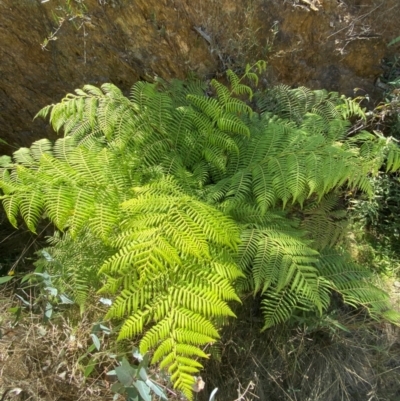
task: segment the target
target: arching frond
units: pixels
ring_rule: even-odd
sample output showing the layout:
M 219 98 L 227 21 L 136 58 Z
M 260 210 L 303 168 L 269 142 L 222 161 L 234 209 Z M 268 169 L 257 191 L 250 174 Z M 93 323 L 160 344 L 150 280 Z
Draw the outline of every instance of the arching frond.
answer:
M 348 305 L 368 308 L 372 316 L 396 316 L 389 311 L 386 295 L 368 282 L 367 270 L 352 263 L 335 249 L 343 234 L 345 209 L 337 197 L 345 188 L 372 193 L 369 176 L 384 170 L 395 172 L 400 168 L 400 152 L 397 142 L 376 132 L 363 131 L 349 136 L 350 118 L 365 118 L 364 112 L 356 101 L 322 90 L 281 86 L 254 93 L 259 73 L 265 70 L 265 62 L 246 66 L 242 77 L 228 70 L 228 86 L 212 79 L 211 87 L 195 78 L 185 81 L 136 82 L 128 99 L 115 85 L 85 86 L 56 104 L 45 107 L 36 116 L 48 117 L 54 129 L 65 136 L 54 144 L 47 140 L 36 141 L 30 148 L 21 148 L 10 158 L 0 158 L 0 184 L 3 206 L 12 225 L 17 226 L 20 215 L 31 231 L 35 231 L 40 219 L 47 218 L 61 231 L 42 255 L 38 264 L 61 277 L 56 282 L 83 308 L 91 287 L 113 298 L 107 317 L 121 320 L 120 340 L 139 336 L 141 353 L 153 350 L 153 361 L 169 373 L 175 387 L 191 399 L 194 376 L 201 368 L 200 358 L 207 358 L 203 347 L 218 340 L 220 322 L 234 316 L 229 303 L 240 300 L 242 293 L 261 295 L 265 329 L 286 321 L 299 310 L 320 314 L 329 307 L 331 290 L 339 293 Z

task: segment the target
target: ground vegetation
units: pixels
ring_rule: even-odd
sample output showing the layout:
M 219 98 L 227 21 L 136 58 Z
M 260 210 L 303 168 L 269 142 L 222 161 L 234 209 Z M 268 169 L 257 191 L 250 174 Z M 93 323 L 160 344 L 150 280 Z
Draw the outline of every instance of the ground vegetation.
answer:
M 245 67 L 243 75 L 227 70 L 228 86 L 214 79 L 208 83 L 191 76 L 187 81 L 137 82 L 126 97 L 115 85 L 85 86 L 56 104 L 44 108 L 37 116 L 48 118 L 54 130 L 64 136 L 54 143 L 45 138 L 2 158 L 1 183 L 3 207 L 11 224 L 17 227 L 22 221 L 32 233 L 40 233 L 49 224 L 57 230 L 38 253 L 34 271 L 23 278 L 18 296 L 22 306 L 11 309 L 18 321 L 24 306 L 34 313 L 41 311 L 50 323 L 55 316 L 64 321 L 74 306 L 91 322 L 82 354 L 72 364 L 85 367 L 76 376 L 86 379 L 106 368 L 119 379 L 111 389 L 132 399 L 149 397 L 150 391 L 159 396 L 179 397 L 180 391 L 190 400 L 202 386 L 198 375 L 206 359 L 219 357 L 223 366 L 235 360 L 232 352 L 251 365 L 252 379 L 244 366 L 239 383 L 248 378 L 248 385 L 239 389 L 238 399 L 270 398 L 274 388 L 277 399 L 297 400 L 340 399 L 355 399 L 356 393 L 377 398 L 380 377 L 392 372 L 379 359 L 394 344 L 382 339 L 382 350 L 372 358 L 373 351 L 357 352 L 358 338 L 370 346 L 380 331 L 390 333 L 389 322 L 399 323 L 399 315 L 391 304 L 389 295 L 375 280 L 374 271 L 348 243 L 356 227 L 348 217 L 348 209 L 370 211 L 379 194 L 379 185 L 395 177 L 400 165 L 400 153 L 396 138 L 368 128 L 368 116 L 359 102 L 330 91 L 280 86 L 258 91 L 257 83 L 266 66 L 263 61 Z M 223 387 L 235 380 L 222 374 L 209 377 L 208 383 Z M 100 353 L 104 337 L 114 335 L 108 346 L 116 349 L 113 357 Z M 128 361 L 120 347 L 130 341 L 138 347 Z M 265 340 L 268 345 L 262 358 L 253 354 L 253 345 L 259 350 Z M 262 370 L 269 377 L 270 388 L 260 385 Z M 94 313 L 92 300 L 99 301 L 99 313 Z M 12 282 L 12 275 L 2 277 L 2 283 Z M 245 324 L 251 337 L 243 335 Z M 340 369 L 344 355 L 346 370 Z M 260 368 L 254 377 L 253 366 Z M 371 214 L 356 212 L 364 218 Z M 77 338 L 71 333 L 68 342 Z

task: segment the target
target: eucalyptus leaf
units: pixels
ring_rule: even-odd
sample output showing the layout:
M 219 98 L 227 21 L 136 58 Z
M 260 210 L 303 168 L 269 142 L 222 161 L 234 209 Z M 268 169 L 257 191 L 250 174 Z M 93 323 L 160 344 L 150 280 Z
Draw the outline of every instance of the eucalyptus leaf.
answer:
M 45 287 L 45 290 L 49 292 L 49 294 L 53 296 L 57 296 L 58 294 L 58 290 L 56 288 L 52 287 Z
M 146 381 L 148 378 L 147 372 L 146 372 L 145 368 L 141 367 L 140 369 L 139 367 L 139 377 L 144 381 Z
M 62 304 L 74 304 L 74 302 L 69 298 L 65 295 L 64 294 L 60 294 L 60 297 L 59 295 Z
M 116 371 L 115 370 L 111 370 L 107 372 L 106 375 L 111 376 L 116 376 Z
M 26 306 L 31 307 L 31 304 L 18 294 L 16 294 L 16 295 Z
M 134 382 L 134 384 L 135 388 L 136 387 L 140 394 L 140 395 L 144 401 L 151 401 L 150 389 L 148 385 L 145 382 L 141 381 L 138 381 Z
M 53 262 L 54 260 L 52 256 L 45 250 L 41 250 L 40 252 L 44 258 L 45 258 L 47 262 Z
M 122 383 L 118 382 L 116 382 L 111 385 L 110 390 L 115 393 L 123 393 L 125 389 L 125 387 Z
M 110 334 L 111 333 L 111 329 L 110 329 L 106 326 L 100 323 L 97 323 L 93 325 L 92 329 L 92 333 L 98 333 L 96 332 L 101 331 L 106 334 Z
M 99 327 L 103 332 L 104 334 L 108 334 L 107 335 L 111 333 L 111 329 L 106 326 L 102 325 L 101 323 Z
M 93 333 L 91 334 L 90 335 L 92 339 L 93 343 L 98 351 L 100 350 L 101 346 L 100 340 L 97 336 L 97 335 Z
M 51 276 L 46 272 L 42 273 L 36 272 L 34 274 L 43 278 L 43 280 L 47 281 L 51 279 Z
M 137 390 L 135 387 L 127 387 L 126 390 L 127 395 L 127 399 L 130 401 L 138 401 L 140 400 L 138 391 Z
M 388 43 L 387 47 L 388 45 L 388 47 L 398 43 L 399 41 L 400 43 L 400 36 L 397 37 Z
M 133 368 L 125 358 L 121 361 L 121 366 L 116 367 L 115 370 L 119 381 L 126 387 L 127 387 L 131 386 L 134 381 L 134 379 L 136 375 L 136 369 Z
M 160 387 L 150 379 L 148 379 L 147 381 L 146 379 L 146 383 L 151 390 L 159 397 L 165 400 L 167 400 L 168 399 L 161 387 Z
M 53 313 L 53 307 L 51 303 L 47 302 L 44 314 L 47 319 L 50 319 Z

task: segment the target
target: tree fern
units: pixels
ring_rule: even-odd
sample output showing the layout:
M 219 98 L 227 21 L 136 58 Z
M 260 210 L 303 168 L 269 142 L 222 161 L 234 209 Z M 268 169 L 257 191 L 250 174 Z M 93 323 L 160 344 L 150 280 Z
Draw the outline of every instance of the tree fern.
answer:
M 11 223 L 16 227 L 20 215 L 30 230 L 35 231 L 40 219 L 49 218 L 61 233 L 46 251 L 51 260 L 41 259 L 42 267 L 63 274 L 59 282 L 83 308 L 90 284 L 114 299 L 106 317 L 122 320 L 119 339 L 140 336 L 140 352 L 154 351 L 153 361 L 169 372 L 174 383 L 188 398 L 192 397 L 193 375 L 201 369 L 200 359 L 207 357 L 202 347 L 218 340 L 220 320 L 234 316 L 229 303 L 248 293 L 261 295 L 265 329 L 288 320 L 299 309 L 321 314 L 329 307 L 331 291 L 337 291 L 350 306 L 367 308 L 373 316 L 398 317 L 390 311 L 385 294 L 369 283 L 366 269 L 355 265 L 338 250 L 345 212 L 339 201 L 341 191 L 351 189 L 371 193 L 369 176 L 384 168 L 391 172 L 400 169 L 400 152 L 395 140 L 364 131 L 349 136 L 350 118 L 363 119 L 365 115 L 358 103 L 332 92 L 280 86 L 259 92 L 254 89 L 265 62 L 246 67 L 242 77 L 228 70 L 229 86 L 212 79 L 209 87 L 197 80 L 133 84 L 129 98 L 111 83 L 98 88 L 88 85 L 37 113 L 41 117 L 48 117 L 54 129 L 65 136 L 53 144 L 45 139 L 14 153 L 13 159 L 1 157 L 0 183 L 4 208 Z

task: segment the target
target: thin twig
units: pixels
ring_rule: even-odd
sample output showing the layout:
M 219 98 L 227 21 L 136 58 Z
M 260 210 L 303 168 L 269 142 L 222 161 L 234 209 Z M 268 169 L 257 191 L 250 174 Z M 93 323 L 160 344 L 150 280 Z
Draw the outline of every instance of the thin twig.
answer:
M 240 391 L 238 389 L 239 396 L 238 398 L 233 401 L 241 401 L 243 399 L 247 392 L 248 392 L 253 389 L 255 385 L 254 385 L 253 381 L 250 381 L 247 386 L 245 390 L 244 389 L 244 393 L 240 395 Z M 257 396 L 252 393 L 250 393 L 254 396 L 258 398 Z

